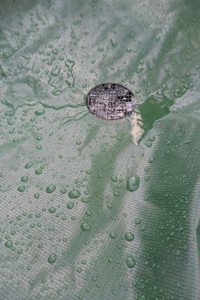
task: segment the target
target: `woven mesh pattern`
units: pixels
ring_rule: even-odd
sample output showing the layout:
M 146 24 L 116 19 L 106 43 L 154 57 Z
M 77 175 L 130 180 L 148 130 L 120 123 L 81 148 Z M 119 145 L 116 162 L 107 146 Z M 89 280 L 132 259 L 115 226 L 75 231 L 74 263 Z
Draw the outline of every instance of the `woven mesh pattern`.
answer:
M 87 100 L 87 106 L 90 112 L 100 118 L 108 120 L 115 120 L 123 118 L 132 113 L 134 108 L 134 97 L 132 92 L 126 88 L 120 85 L 112 83 L 103 84 L 98 86 L 94 88 L 88 93 Z

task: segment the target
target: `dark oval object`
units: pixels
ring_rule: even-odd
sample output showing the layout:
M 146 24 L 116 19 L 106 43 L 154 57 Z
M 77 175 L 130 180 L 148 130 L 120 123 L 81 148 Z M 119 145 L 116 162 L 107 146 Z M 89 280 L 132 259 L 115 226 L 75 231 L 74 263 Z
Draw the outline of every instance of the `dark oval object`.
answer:
M 132 92 L 124 86 L 114 83 L 106 83 L 97 86 L 90 90 L 86 98 L 86 104 L 89 111 L 94 115 L 99 118 L 107 120 L 114 120 L 121 119 L 132 113 L 134 109 L 134 96 Z

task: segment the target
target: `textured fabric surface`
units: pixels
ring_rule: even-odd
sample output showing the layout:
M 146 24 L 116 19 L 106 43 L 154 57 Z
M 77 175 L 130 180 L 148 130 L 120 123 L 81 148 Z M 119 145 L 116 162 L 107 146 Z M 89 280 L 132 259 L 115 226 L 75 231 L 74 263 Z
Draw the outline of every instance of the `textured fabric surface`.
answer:
M 0 195 L 0 300 L 20 300 L 53 299 L 69 300 L 78 299 L 101 300 L 119 299 L 136 300 L 200 300 L 199 277 L 200 229 L 199 225 L 200 127 L 199 113 L 200 109 L 199 83 L 200 55 L 200 5 L 198 0 L 87 0 L 1 0 L 0 5 Z M 132 91 L 135 97 L 135 111 L 130 117 L 115 121 L 101 120 L 90 114 L 86 106 L 86 95 L 94 86 L 107 82 L 119 83 Z

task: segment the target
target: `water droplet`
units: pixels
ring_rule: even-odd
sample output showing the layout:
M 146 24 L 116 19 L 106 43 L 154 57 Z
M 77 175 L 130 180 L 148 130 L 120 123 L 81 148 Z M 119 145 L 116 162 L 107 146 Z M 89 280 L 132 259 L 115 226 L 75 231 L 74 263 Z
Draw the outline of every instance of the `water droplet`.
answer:
M 19 186 L 18 189 L 19 192 L 24 192 L 26 189 L 26 187 L 24 186 Z
M 67 204 L 67 208 L 70 209 L 72 209 L 74 207 L 74 203 L 72 202 L 68 202 Z
M 116 47 L 117 45 L 117 43 L 112 39 L 110 39 L 110 42 L 113 47 Z
M 113 239 L 117 238 L 116 237 L 116 234 L 114 232 L 110 232 L 109 237 Z
M 77 190 L 71 190 L 68 194 L 69 197 L 72 198 L 76 198 L 80 197 L 81 193 Z
M 35 174 L 38 175 L 42 174 L 42 170 L 43 169 L 39 168 L 35 170 Z
M 35 115 L 38 116 L 39 116 L 45 113 L 45 110 L 43 109 L 39 109 L 35 111 Z
M 90 200 L 88 198 L 84 197 L 80 200 L 84 203 L 86 203 Z
M 136 218 L 135 220 L 135 224 L 137 224 L 138 225 L 142 223 L 140 222 L 142 222 L 140 218 Z
M 91 227 L 90 226 L 87 222 L 83 222 L 81 225 L 81 229 L 84 231 L 89 231 Z
M 47 193 L 51 193 L 55 191 L 56 190 L 56 186 L 53 184 L 52 184 L 48 186 L 47 187 L 46 189 Z
M 5 245 L 7 248 L 11 248 L 13 246 L 13 242 L 11 240 L 7 240 L 9 241 L 6 241 Z
M 79 274 L 80 273 L 82 272 L 82 268 L 81 267 L 77 267 L 76 270 Z
M 28 181 L 29 177 L 28 179 L 28 176 L 24 175 L 26 176 L 21 177 L 21 181 L 24 182 Z
M 152 142 L 148 141 L 144 144 L 148 147 L 151 147 L 152 146 Z
M 61 194 L 66 194 L 67 191 L 66 188 L 61 188 L 60 191 Z
M 117 176 L 111 176 L 111 180 L 114 182 L 117 182 L 118 178 L 117 180 Z
M 37 191 L 34 195 L 35 200 L 36 199 L 39 199 L 40 195 Z
M 59 76 L 60 72 L 60 69 L 57 67 L 56 67 L 51 71 L 51 75 L 54 76 Z
M 26 162 L 25 168 L 28 169 L 32 167 L 33 165 L 33 163 L 32 162 L 28 162 L 27 164 Z
M 91 210 L 88 209 L 85 213 L 87 216 L 91 216 L 92 214 Z
M 58 256 L 54 253 L 53 253 L 48 257 L 48 261 L 51 265 L 52 264 L 56 261 L 57 257 Z
M 86 259 L 82 259 L 81 262 L 84 266 L 87 262 Z
M 126 232 L 128 233 L 125 233 L 125 239 L 128 241 L 132 241 L 134 238 L 134 234 L 130 232 Z
M 126 259 L 126 263 L 129 268 L 133 268 L 135 265 L 135 258 L 134 260 L 133 256 L 128 256 Z
M 56 212 L 56 208 L 54 207 L 50 207 L 49 210 L 50 213 L 55 213 Z
M 138 189 L 139 187 L 140 180 L 139 176 L 135 175 L 137 176 L 132 176 L 128 179 L 127 184 L 127 186 L 126 187 L 129 192 L 132 192 Z

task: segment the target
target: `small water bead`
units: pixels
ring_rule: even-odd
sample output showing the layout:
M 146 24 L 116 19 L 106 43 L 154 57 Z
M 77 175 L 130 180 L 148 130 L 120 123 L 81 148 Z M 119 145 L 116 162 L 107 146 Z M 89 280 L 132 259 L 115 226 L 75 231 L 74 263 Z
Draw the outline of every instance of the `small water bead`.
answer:
M 35 170 L 35 174 L 38 175 L 42 174 L 42 170 L 43 169 L 39 168 Z
M 117 291 L 114 289 L 112 289 L 112 293 L 115 297 L 117 295 Z
M 54 184 L 50 184 L 52 185 L 47 186 L 46 191 L 47 193 L 51 193 L 55 191 L 56 190 L 56 186 Z
M 88 198 L 84 197 L 80 200 L 84 203 L 86 203 L 90 200 Z
M 153 157 L 150 157 L 148 161 L 149 163 L 153 163 L 154 159 Z
M 112 203 L 108 203 L 107 206 L 108 209 L 112 209 L 113 208 L 113 204 Z
M 77 267 L 76 270 L 79 274 L 80 273 L 82 272 L 82 268 L 81 267 Z
M 72 202 L 68 202 L 67 204 L 67 208 L 70 209 L 72 209 L 74 207 L 74 203 Z
M 85 195 L 89 195 L 90 194 L 90 190 L 88 189 L 87 188 L 84 192 Z
M 71 190 L 68 194 L 69 197 L 73 199 L 73 198 L 77 198 L 80 197 L 81 193 L 77 190 Z
M 110 41 L 111 45 L 115 48 L 117 46 L 117 42 L 112 39 L 110 39 Z
M 77 188 L 80 188 L 81 187 L 81 183 L 79 182 L 77 182 L 76 185 Z
M 136 176 L 132 176 L 128 179 L 127 183 L 126 188 L 129 192 L 132 192 L 138 189 L 139 187 L 140 180 L 139 176 L 135 175 Z
M 45 113 L 45 110 L 43 109 L 39 109 L 35 111 L 35 115 L 38 116 L 39 116 Z
M 55 77 L 60 75 L 60 68 L 56 67 L 51 71 L 51 75 Z
M 13 246 L 13 242 L 11 240 L 7 240 L 9 241 L 6 241 L 5 245 L 7 248 L 11 248 Z
M 136 218 L 135 221 L 136 226 L 137 225 L 141 224 L 141 222 L 142 222 L 140 218 Z
M 120 194 L 120 193 L 118 190 L 114 192 L 114 194 L 117 198 Z
M 114 182 L 117 182 L 118 181 L 117 176 L 111 176 L 111 180 Z
M 28 162 L 27 164 L 26 162 L 25 168 L 28 169 L 32 167 L 33 166 L 33 162 Z
M 132 241 L 134 238 L 134 234 L 130 232 L 126 232 L 128 233 L 125 233 L 125 239 L 128 241 Z
M 88 231 L 92 228 L 90 226 L 87 222 L 83 222 L 81 225 L 81 229 L 84 231 Z
M 152 142 L 150 141 L 146 141 L 145 145 L 148 147 L 152 147 Z
M 60 191 L 61 194 L 66 194 L 66 188 L 61 188 Z
M 40 195 L 37 191 L 34 195 L 35 200 L 36 199 L 39 199 L 40 197 Z
M 82 259 L 81 262 L 81 264 L 85 265 L 87 262 L 85 259 Z
M 91 216 L 92 214 L 91 210 L 88 209 L 85 213 L 87 216 Z
M 28 181 L 29 177 L 25 175 L 26 176 L 23 176 L 21 177 L 21 181 L 24 182 Z
M 57 255 L 54 253 L 52 253 L 48 258 L 48 262 L 51 264 L 55 263 L 56 259 L 57 259 Z
M 50 207 L 49 210 L 50 213 L 55 213 L 56 212 L 56 208 L 54 207 Z
M 126 259 L 126 263 L 129 268 L 133 268 L 134 267 L 136 263 L 135 262 L 135 258 L 134 260 L 133 256 L 128 256 Z
M 26 189 L 26 187 L 24 186 L 19 186 L 18 189 L 19 192 L 24 192 Z
M 81 145 L 82 142 L 79 140 L 77 140 L 76 143 L 76 145 Z
M 155 141 L 156 137 L 154 136 L 149 136 L 148 139 L 148 141 L 152 141 L 151 142 Z
M 113 239 L 117 238 L 116 237 L 116 234 L 112 231 L 111 233 L 110 231 L 109 237 Z

